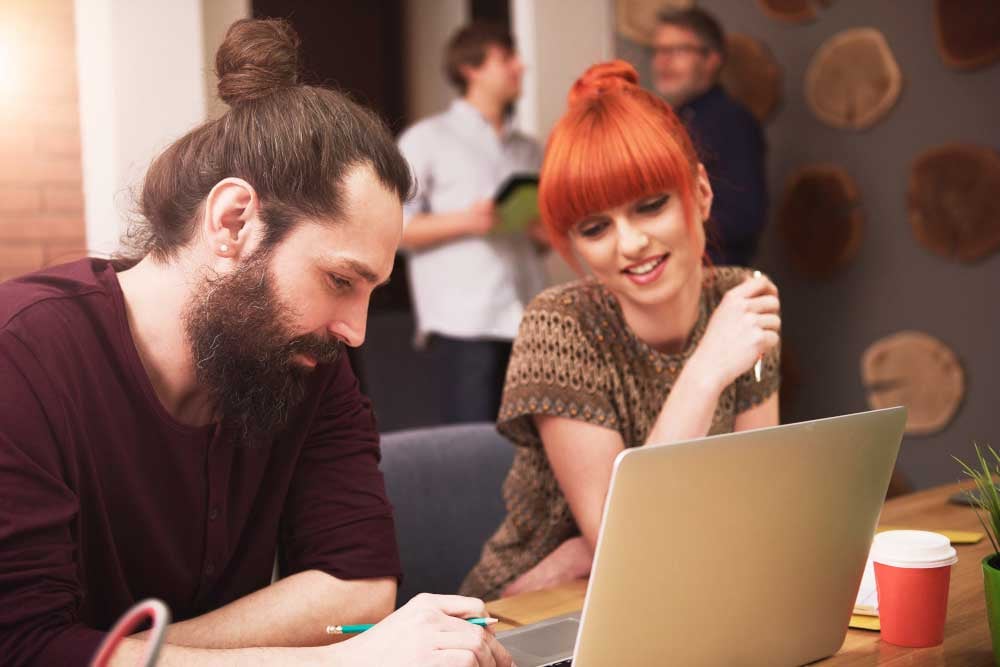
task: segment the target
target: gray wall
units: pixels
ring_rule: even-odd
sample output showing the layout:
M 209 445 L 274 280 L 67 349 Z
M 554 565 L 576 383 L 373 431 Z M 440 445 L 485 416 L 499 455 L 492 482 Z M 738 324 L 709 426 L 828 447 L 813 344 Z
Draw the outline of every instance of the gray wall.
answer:
M 972 457 L 972 440 L 1000 445 L 1000 367 L 995 349 L 1000 331 L 1000 256 L 969 267 L 936 257 L 917 244 L 908 226 L 905 199 L 910 161 L 923 150 L 947 142 L 968 142 L 1000 149 L 1000 64 L 966 74 L 946 69 L 936 50 L 931 0 L 839 0 L 810 25 L 787 25 L 767 17 L 749 0 L 702 0 L 699 5 L 718 15 L 727 30 L 746 33 L 767 43 L 784 70 L 784 101 L 766 129 L 769 146 L 769 179 L 774 212 L 787 180 L 800 165 L 829 161 L 845 168 L 859 184 L 866 221 L 864 245 L 853 263 L 827 283 L 814 283 L 801 278 L 786 264 L 784 250 L 772 227 L 766 233 L 758 264 L 775 278 L 782 293 L 785 339 L 799 360 L 802 381 L 797 400 L 782 421 L 798 421 L 867 409 L 859 372 L 861 353 L 876 339 L 902 329 L 919 329 L 938 337 L 955 350 L 966 368 L 967 396 L 955 419 L 946 430 L 931 436 L 905 438 L 899 466 L 911 483 L 920 488 L 953 481 L 962 477 L 950 456 Z M 804 74 L 812 54 L 823 41 L 844 28 L 873 26 L 884 33 L 904 75 L 904 88 L 896 106 L 883 121 L 864 132 L 837 131 L 817 121 L 803 99 Z M 642 47 L 618 38 L 617 55 L 637 63 L 648 84 L 647 55 Z

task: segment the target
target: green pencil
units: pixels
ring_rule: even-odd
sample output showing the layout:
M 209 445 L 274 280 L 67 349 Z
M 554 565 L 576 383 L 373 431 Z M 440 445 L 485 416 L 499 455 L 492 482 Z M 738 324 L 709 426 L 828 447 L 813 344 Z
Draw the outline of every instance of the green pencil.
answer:
M 352 634 L 363 632 L 374 627 L 374 624 L 358 624 L 356 625 L 331 625 L 326 627 L 326 633 L 331 635 Z M 464 619 L 471 623 L 483 627 L 491 626 L 499 622 L 497 618 L 486 617 L 484 618 L 474 618 Z

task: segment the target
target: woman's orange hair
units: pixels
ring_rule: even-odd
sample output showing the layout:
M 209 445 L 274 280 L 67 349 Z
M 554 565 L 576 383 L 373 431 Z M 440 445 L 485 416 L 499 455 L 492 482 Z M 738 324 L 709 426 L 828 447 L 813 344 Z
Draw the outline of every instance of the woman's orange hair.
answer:
M 585 216 L 661 192 L 675 192 L 680 195 L 687 224 L 691 225 L 694 215 L 695 177 L 699 160 L 687 132 L 668 104 L 638 86 L 638 74 L 633 66 L 620 60 L 593 65 L 575 83 L 568 96 L 568 108 L 553 130 L 548 142 L 540 177 L 539 204 L 543 222 L 556 249 L 575 266 L 569 249 L 568 234 L 571 227 Z

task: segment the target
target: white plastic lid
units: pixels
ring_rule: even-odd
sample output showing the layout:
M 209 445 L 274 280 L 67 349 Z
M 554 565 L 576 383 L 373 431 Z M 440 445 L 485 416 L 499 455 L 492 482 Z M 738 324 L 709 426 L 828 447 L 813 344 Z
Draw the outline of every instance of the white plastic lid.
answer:
M 911 530 L 894 530 L 880 533 L 875 536 L 870 553 L 872 561 L 893 567 L 926 569 L 949 566 L 957 562 L 957 553 L 946 536 L 934 532 Z

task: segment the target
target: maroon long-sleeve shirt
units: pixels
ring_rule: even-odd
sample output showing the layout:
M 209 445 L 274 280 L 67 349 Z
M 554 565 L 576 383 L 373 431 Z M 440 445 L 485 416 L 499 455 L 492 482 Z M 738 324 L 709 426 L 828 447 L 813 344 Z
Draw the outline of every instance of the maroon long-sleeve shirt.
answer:
M 268 585 L 278 545 L 288 574 L 314 568 L 346 580 L 401 574 L 391 510 L 378 466 L 378 438 L 369 402 L 362 396 L 345 356 L 315 372 L 307 399 L 294 413 L 289 430 L 266 446 L 250 448 L 233 443 L 214 427 L 190 427 L 173 420 L 158 400 L 133 343 L 117 275 L 106 261 L 86 259 L 0 284 L 0 663 L 7 665 L 85 665 L 116 618 L 137 600 L 153 595 L 167 602 L 176 621 L 199 615 Z

